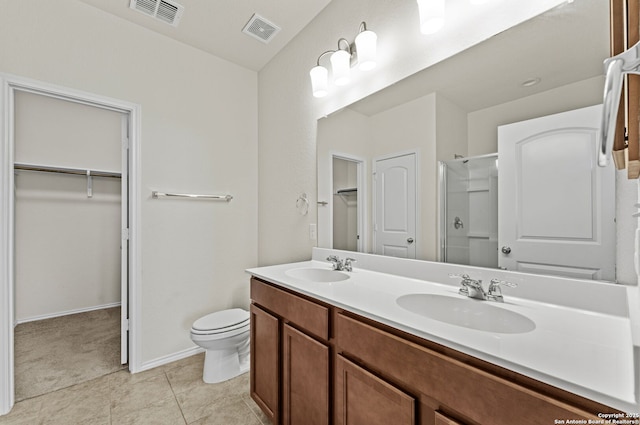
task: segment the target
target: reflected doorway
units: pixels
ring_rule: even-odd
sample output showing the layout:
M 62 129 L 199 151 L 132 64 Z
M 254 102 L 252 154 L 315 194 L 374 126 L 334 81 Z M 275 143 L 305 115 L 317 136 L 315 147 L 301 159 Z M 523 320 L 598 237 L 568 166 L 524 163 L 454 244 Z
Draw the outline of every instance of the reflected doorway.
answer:
M 363 190 L 364 164 L 362 160 L 332 154 L 332 220 L 333 224 L 332 245 L 334 249 L 362 252 L 364 251 L 364 219 L 363 214 L 365 210 L 363 203 L 364 197 Z

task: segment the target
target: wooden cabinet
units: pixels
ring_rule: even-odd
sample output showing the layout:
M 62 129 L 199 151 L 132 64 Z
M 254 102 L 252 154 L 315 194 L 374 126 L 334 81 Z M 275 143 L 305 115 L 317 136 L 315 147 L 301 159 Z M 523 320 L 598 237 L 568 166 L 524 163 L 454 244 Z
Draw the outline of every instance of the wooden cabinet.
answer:
M 279 348 L 279 324 L 277 318 L 252 304 L 250 307 L 251 327 L 250 357 L 251 361 L 250 370 L 250 392 L 253 399 L 274 424 L 279 423 L 279 367 L 280 363 Z
M 615 412 L 611 408 L 410 334 L 253 278 L 251 284 L 251 351 L 251 396 L 275 425 L 513 425 L 529 425 L 552 424 L 557 420 L 598 420 L 598 412 Z
M 338 354 L 336 361 L 336 372 L 335 393 L 336 404 L 335 425 L 341 425 L 415 425 L 415 399 L 402 391 Z
M 251 342 L 251 396 L 275 425 L 328 425 L 330 421 L 330 358 L 331 352 L 327 341 L 329 337 L 329 308 L 254 279 L 252 279 L 251 286 L 252 304 L 250 308 L 252 321 Z
M 283 424 L 316 425 L 329 425 L 329 397 L 330 393 L 329 382 L 329 347 L 321 343 L 290 326 L 285 324 L 283 328 L 283 410 L 282 414 Z
M 439 412 L 435 412 L 434 418 L 435 420 L 435 425 L 463 425 L 462 423 L 454 420 L 450 418 Z

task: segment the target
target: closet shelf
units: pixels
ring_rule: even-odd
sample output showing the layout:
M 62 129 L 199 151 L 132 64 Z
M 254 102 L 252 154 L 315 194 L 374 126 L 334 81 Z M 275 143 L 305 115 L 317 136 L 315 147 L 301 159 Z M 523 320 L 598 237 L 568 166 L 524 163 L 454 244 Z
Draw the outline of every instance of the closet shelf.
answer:
M 356 194 L 357 192 L 357 188 L 346 188 L 342 189 L 338 189 L 336 192 L 336 195 L 349 195 Z
M 120 178 L 122 177 L 120 172 L 113 172 L 84 169 L 60 167 L 51 166 L 20 163 L 14 163 L 14 170 L 59 173 L 63 174 L 80 175 L 87 178 L 87 198 L 93 198 L 93 185 L 92 181 L 93 177 Z
M 16 170 L 59 173 L 95 177 L 121 178 L 121 172 L 116 172 L 105 171 L 86 169 L 59 167 L 45 165 L 41 165 L 21 163 L 14 163 L 14 169 Z

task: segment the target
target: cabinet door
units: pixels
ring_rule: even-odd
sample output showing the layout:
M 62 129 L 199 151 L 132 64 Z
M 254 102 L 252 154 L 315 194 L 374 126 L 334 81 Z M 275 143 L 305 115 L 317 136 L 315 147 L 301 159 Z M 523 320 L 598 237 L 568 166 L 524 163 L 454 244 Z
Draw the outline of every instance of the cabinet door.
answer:
M 338 354 L 336 361 L 336 383 L 335 387 L 336 393 L 336 425 L 412 425 L 416 424 L 415 413 L 415 399 L 397 388 L 346 359 Z
M 279 407 L 279 364 L 280 360 L 279 351 L 279 326 L 278 319 L 252 304 L 250 308 L 251 320 L 251 327 L 250 356 L 251 360 L 250 375 L 250 394 L 253 399 L 274 424 L 279 424 Z
M 319 342 L 299 331 L 285 324 L 283 330 L 283 425 L 327 425 L 329 421 L 329 347 Z

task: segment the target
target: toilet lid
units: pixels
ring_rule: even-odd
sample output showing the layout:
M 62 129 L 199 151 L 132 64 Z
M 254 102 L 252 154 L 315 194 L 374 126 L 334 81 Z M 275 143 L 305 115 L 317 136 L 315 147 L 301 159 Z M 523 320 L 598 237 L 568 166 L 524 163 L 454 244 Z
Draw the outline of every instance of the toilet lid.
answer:
M 193 329 L 199 331 L 209 331 L 218 329 L 239 327 L 246 324 L 249 320 L 249 312 L 242 309 L 237 308 L 233 309 L 225 310 L 209 314 L 195 321 L 193 325 Z

